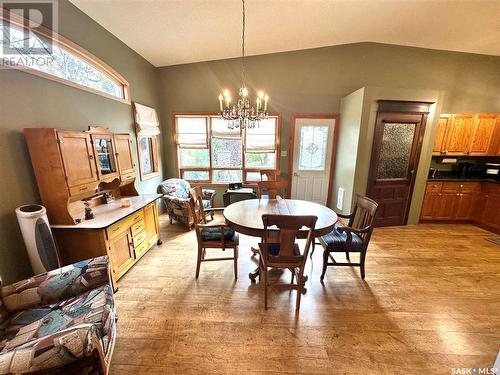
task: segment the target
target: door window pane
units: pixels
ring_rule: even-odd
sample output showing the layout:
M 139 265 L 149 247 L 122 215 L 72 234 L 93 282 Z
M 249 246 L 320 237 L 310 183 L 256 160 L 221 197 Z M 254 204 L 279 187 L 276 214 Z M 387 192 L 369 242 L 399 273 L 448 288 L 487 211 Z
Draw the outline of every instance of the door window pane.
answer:
M 385 123 L 383 131 L 382 145 L 380 153 L 377 175 L 377 179 L 383 179 L 406 178 L 408 173 L 408 167 L 416 124 L 414 123 Z
M 216 183 L 242 182 L 242 170 L 214 170 L 213 173 L 213 181 Z
M 242 143 L 241 139 L 227 139 L 213 138 L 211 143 L 212 147 L 212 152 L 213 168 L 242 168 Z
M 326 165 L 328 134 L 329 126 L 302 126 L 300 130 L 299 161 L 298 169 L 300 170 L 321 171 L 325 169 Z

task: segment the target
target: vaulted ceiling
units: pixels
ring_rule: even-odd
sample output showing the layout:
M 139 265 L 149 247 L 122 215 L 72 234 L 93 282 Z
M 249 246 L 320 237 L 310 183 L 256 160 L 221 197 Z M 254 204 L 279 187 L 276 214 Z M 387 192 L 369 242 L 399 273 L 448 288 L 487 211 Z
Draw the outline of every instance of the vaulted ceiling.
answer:
M 360 42 L 376 42 L 500 56 L 500 0 L 246 0 L 247 16 L 247 54 L 254 55 Z M 236 57 L 241 55 L 241 1 L 234 0 L 69 0 L 75 5 L 154 65 L 162 66 Z

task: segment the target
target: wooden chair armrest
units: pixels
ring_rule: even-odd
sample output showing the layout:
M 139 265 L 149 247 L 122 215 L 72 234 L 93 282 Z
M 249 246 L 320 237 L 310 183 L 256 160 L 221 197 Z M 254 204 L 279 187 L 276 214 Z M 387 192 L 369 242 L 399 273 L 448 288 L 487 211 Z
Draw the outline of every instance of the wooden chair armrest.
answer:
M 345 232 L 347 237 L 347 241 L 346 242 L 347 247 L 351 247 L 350 246 L 352 242 L 352 233 L 354 233 L 361 237 L 360 235 L 369 231 L 371 227 L 366 227 L 362 229 L 358 229 L 351 227 L 345 226 L 341 226 L 343 227 L 338 227 L 337 229 L 340 233 Z
M 337 213 L 337 216 L 341 218 L 349 219 L 352 218 L 353 214 L 354 213 L 347 214 Z
M 209 208 L 204 210 L 206 214 L 207 213 L 212 212 L 217 212 L 222 211 L 225 209 L 223 208 Z

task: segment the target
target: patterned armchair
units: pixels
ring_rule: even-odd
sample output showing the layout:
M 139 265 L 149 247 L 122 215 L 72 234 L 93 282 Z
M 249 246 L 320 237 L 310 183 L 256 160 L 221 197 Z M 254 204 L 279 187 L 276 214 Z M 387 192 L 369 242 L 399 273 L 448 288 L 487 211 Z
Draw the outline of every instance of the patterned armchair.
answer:
M 194 217 L 190 207 L 190 192 L 191 187 L 188 181 L 182 179 L 172 178 L 162 182 L 158 187 L 156 191 L 160 194 L 163 194 L 163 201 L 170 219 L 170 223 L 174 220 L 185 224 L 190 229 L 192 229 L 194 225 Z M 209 189 L 202 189 L 202 198 L 205 209 L 213 208 L 216 191 Z M 213 221 L 213 212 L 208 214 Z
M 104 256 L 83 261 L 38 275 L 11 285 L 0 287 L 0 374 L 21 374 L 25 373 L 52 374 L 84 373 L 89 374 L 107 374 L 116 335 L 116 318 L 112 287 L 110 283 L 108 258 Z

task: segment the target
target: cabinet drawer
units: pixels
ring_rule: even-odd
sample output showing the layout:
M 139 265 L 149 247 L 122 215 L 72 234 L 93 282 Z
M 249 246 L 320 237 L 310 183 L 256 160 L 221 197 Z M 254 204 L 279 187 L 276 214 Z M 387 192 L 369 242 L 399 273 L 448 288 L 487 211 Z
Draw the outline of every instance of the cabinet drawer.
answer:
M 500 194 L 500 183 L 492 183 L 488 182 L 483 185 L 483 189 L 484 193 L 491 194 Z
M 77 186 L 69 188 L 69 192 L 71 196 L 75 196 L 92 194 L 96 192 L 97 192 L 96 185 L 97 184 L 91 183 L 93 184 L 89 184 Z
M 442 191 L 445 192 L 477 192 L 481 191 L 481 183 L 479 182 L 444 182 L 443 184 Z
M 133 236 L 133 241 L 134 247 L 136 247 L 143 243 L 146 238 L 146 235 L 145 231 L 143 231 Z
M 139 258 L 140 257 L 147 251 L 149 247 L 148 245 L 149 245 L 147 241 L 143 241 L 140 245 L 134 247 L 135 258 Z
M 106 229 L 108 238 L 110 239 L 115 237 L 126 231 L 130 228 L 130 224 L 127 219 L 124 219 L 110 226 Z
M 131 173 L 122 174 L 120 177 L 122 181 L 125 181 L 130 180 L 135 178 L 135 172 L 129 172 Z
M 144 215 L 143 210 L 140 210 L 136 212 L 128 217 L 126 218 L 130 220 L 130 225 L 132 225 L 140 221 L 144 221 Z
M 140 220 L 133 224 L 131 228 L 132 232 L 133 237 L 134 236 L 138 234 L 142 231 L 144 230 L 145 225 L 144 220 L 141 220 L 140 218 Z
M 441 187 L 442 189 L 443 182 L 435 181 L 429 181 L 427 182 L 426 193 L 434 193 L 441 192 Z

